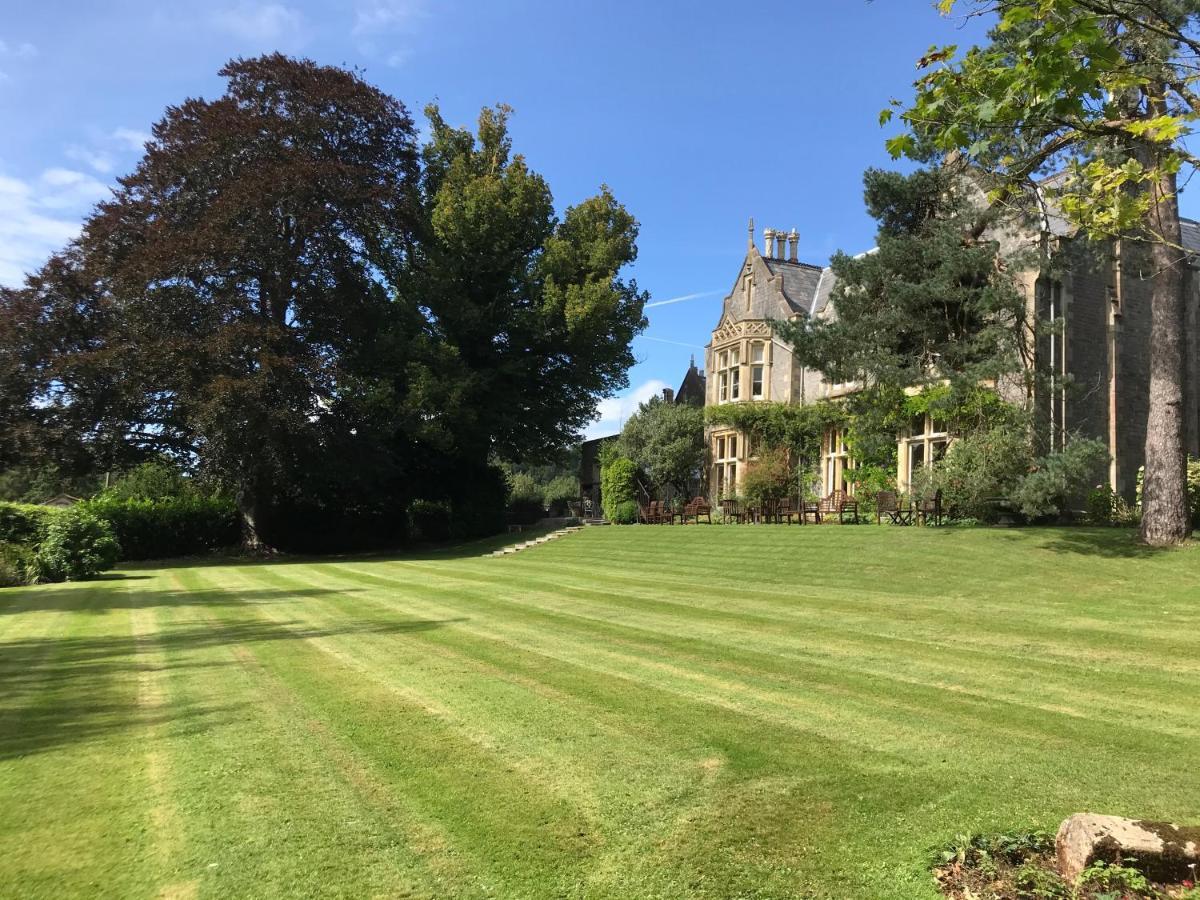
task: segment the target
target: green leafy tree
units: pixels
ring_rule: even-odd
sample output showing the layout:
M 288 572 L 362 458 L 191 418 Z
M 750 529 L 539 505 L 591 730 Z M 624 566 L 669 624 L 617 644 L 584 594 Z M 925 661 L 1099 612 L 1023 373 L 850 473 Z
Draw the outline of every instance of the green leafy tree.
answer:
M 226 93 L 214 100 L 191 99 L 168 109 L 137 168 L 87 222 L 82 238 L 29 278 L 24 288 L 0 293 L 0 464 L 55 462 L 66 471 L 114 472 L 163 455 L 237 498 L 249 541 L 316 550 L 403 534 L 413 498 L 448 508 L 456 535 L 494 530 L 502 521 L 506 488 L 495 459 L 549 460 L 591 419 L 598 399 L 625 385 L 632 337 L 644 326 L 644 295 L 618 273 L 636 258 L 637 223 L 606 189 L 555 217 L 548 185 L 511 152 L 506 110 L 484 111 L 478 135 L 447 126 L 433 107 L 429 144 L 420 152 L 404 105 L 348 71 L 275 55 L 228 63 Z
M 384 279 L 395 274 L 416 217 L 417 152 L 413 124 L 402 104 L 344 70 L 275 55 L 231 62 L 221 70 L 227 91 L 215 100 L 191 99 L 168 109 L 137 168 L 88 221 L 79 243 L 31 278 L 25 291 L 49 327 L 47 367 L 35 391 L 41 403 L 86 444 L 100 470 L 164 452 L 191 463 L 236 494 L 251 542 L 257 543 L 272 512 L 303 497 L 320 497 L 339 510 L 387 500 L 396 475 L 387 447 L 397 420 L 397 372 L 408 374 L 405 333 L 420 326 L 390 302 Z
M 831 298 L 837 316 L 805 318 L 776 326 L 779 333 L 792 342 L 798 360 L 821 371 L 830 382 L 858 381 L 866 387 L 901 396 L 903 389 L 950 382 L 968 387 L 995 380 L 1016 370 L 1020 364 L 1024 299 L 997 262 L 998 248 L 994 242 L 963 243 L 964 223 L 974 209 L 962 199 L 951 177 L 943 170 L 922 170 L 909 175 L 873 169 L 864 174 L 866 209 L 879 223 L 874 252 L 852 256 L 839 252 L 830 261 L 837 280 Z
M 1013 206 L 1038 206 L 1049 198 L 1069 221 L 1091 237 L 1120 239 L 1123 246 L 1144 246 L 1150 262 L 1150 375 L 1142 540 L 1154 545 L 1176 544 L 1189 536 L 1184 454 L 1185 259 L 1177 200 L 1180 171 L 1199 162 L 1183 143 L 1200 111 L 1194 87 L 1200 75 L 1200 8 L 1189 0 L 991 0 L 970 5 L 971 13 L 998 15 L 989 43 L 958 56 L 956 47 L 933 47 L 920 61 L 915 102 L 900 114 L 910 130 L 889 140 L 891 153 L 925 159 L 950 153 L 994 179 L 989 214 L 981 216 L 968 234 L 978 238 L 996 215 Z M 1065 174 L 1051 183 L 1038 179 L 1057 170 Z M 939 0 L 944 14 L 956 7 L 955 0 Z
M 635 462 L 658 493 L 669 487 L 681 496 L 689 493 L 703 467 L 705 451 L 703 409 L 689 404 L 676 404 L 655 396 L 639 408 L 625 423 L 619 439 L 620 450 Z
M 482 111 L 476 134 L 446 124 L 437 106 L 429 106 L 430 140 L 423 150 L 421 238 L 414 251 L 414 277 L 406 289 L 429 311 L 432 327 L 445 352 L 445 378 L 456 387 L 442 406 L 442 421 L 461 451 L 529 462 L 557 454 L 592 419 L 598 400 L 627 385 L 627 372 L 634 360 L 629 342 L 647 325 L 642 311 L 647 296 L 619 273 L 636 259 L 637 223 L 607 188 L 555 218 L 549 184 L 512 151 L 507 106 Z

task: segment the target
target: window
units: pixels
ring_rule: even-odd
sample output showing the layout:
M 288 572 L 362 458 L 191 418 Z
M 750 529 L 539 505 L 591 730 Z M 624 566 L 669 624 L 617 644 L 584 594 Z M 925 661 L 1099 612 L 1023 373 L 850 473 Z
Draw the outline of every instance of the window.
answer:
M 915 477 L 922 469 L 929 468 L 944 456 L 949 444 L 949 437 L 945 423 L 925 414 L 913 417 L 910 423 L 908 437 L 902 442 L 901 469 L 904 483 L 900 487 L 911 490 Z
M 758 400 L 764 399 L 765 345 L 761 343 L 755 343 L 751 345 L 750 363 L 751 399 Z
M 822 443 L 822 473 L 823 491 L 826 495 L 836 490 L 844 491 L 850 494 L 854 494 L 854 484 L 847 479 L 847 472 L 854 469 L 854 461 L 850 458 L 844 429 L 828 429 Z
M 716 488 L 717 497 L 721 498 L 733 495 L 737 489 L 737 466 L 739 437 L 736 432 L 728 432 L 714 437 L 713 444 L 713 482 Z
M 736 401 L 741 398 L 740 385 L 740 351 L 737 346 L 720 352 L 717 357 L 718 370 L 717 374 L 718 394 L 718 402 Z

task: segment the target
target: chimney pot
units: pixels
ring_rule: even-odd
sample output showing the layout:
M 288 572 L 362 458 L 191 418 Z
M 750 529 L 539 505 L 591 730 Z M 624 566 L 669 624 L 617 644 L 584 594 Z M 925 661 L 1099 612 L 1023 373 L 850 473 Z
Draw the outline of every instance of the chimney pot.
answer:
M 798 245 L 799 235 L 794 227 L 789 233 L 787 237 L 789 248 L 789 260 L 793 262 L 798 262 Z
M 664 402 L 668 403 L 672 403 L 674 398 L 674 392 L 672 388 L 662 388 L 662 395 Z
M 773 229 L 769 228 L 764 228 L 763 232 L 764 236 L 764 249 L 763 256 L 769 258 L 773 256 L 774 241 L 775 233 Z

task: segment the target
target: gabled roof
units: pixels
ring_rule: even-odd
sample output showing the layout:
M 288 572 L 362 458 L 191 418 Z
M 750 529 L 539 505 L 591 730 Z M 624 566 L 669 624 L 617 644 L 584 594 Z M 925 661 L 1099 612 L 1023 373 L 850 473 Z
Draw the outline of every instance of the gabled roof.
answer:
M 812 264 L 762 256 L 753 245 L 747 252 L 731 290 L 724 300 L 718 326 L 727 322 L 782 320 L 812 313 L 815 299 L 821 294 L 827 299 L 828 295 L 825 283 L 833 280 L 827 269 Z M 751 296 L 747 304 L 742 280 L 748 272 L 752 278 Z

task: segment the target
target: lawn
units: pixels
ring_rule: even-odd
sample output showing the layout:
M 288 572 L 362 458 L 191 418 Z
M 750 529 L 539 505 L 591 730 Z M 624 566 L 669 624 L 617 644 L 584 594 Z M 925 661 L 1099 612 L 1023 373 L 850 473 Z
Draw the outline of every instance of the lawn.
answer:
M 1200 548 L 1147 553 L 1123 531 L 707 527 L 594 528 L 507 558 L 480 558 L 482 546 L 384 559 L 147 565 L 98 582 L 0 591 L 0 897 L 755 897 L 934 898 L 926 851 L 964 831 L 1046 827 L 1080 809 L 1200 822 L 1200 648 Z

